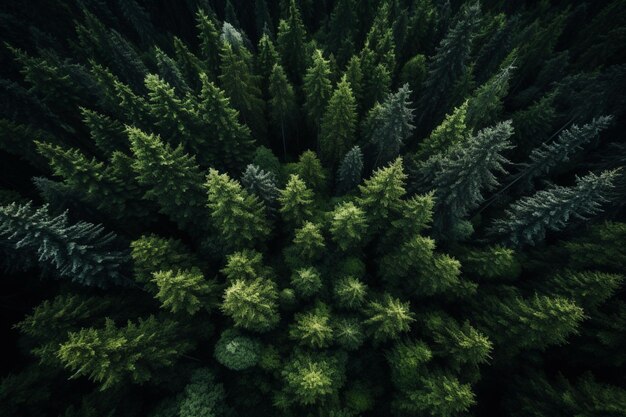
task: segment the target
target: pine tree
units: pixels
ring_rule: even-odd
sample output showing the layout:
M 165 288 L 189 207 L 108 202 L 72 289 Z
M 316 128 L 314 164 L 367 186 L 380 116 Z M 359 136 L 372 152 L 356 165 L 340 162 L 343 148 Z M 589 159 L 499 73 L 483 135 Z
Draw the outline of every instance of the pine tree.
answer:
M 289 179 L 284 189 L 280 191 L 279 203 L 281 204 L 280 211 L 286 222 L 297 226 L 313 216 L 313 193 L 302 180 L 298 175 L 292 175 Z
M 192 374 L 189 383 L 178 397 L 172 412 L 180 417 L 194 417 L 200 415 L 205 415 L 208 417 L 226 415 L 232 414 L 233 410 L 227 406 L 225 401 L 226 395 L 223 384 L 217 383 L 214 375 L 209 368 L 197 368 Z
M 360 308 L 365 302 L 367 294 L 367 285 L 356 278 L 348 276 L 337 281 L 334 288 L 334 295 L 340 307 L 350 309 Z
M 240 327 L 249 330 L 260 332 L 265 332 L 274 328 L 278 323 L 280 318 L 277 304 L 278 294 L 275 283 L 265 278 L 257 278 L 250 280 L 234 280 L 225 291 L 221 308 L 223 313 L 232 318 L 236 327 Z
M 431 62 L 422 95 L 423 99 L 419 106 L 420 110 L 418 124 L 421 132 L 428 131 L 430 126 L 439 122 L 440 118 L 449 108 L 449 98 L 454 92 L 455 83 L 465 74 L 470 53 L 471 42 L 479 20 L 480 8 L 478 3 L 472 3 L 467 7 L 463 7 L 455 24 L 448 32 L 440 44 Z
M 362 180 L 363 164 L 363 155 L 359 146 L 354 146 L 344 157 L 339 167 L 337 175 L 337 190 L 339 194 L 349 192 L 358 186 Z
M 307 185 L 311 187 L 314 192 L 324 192 L 326 189 L 326 179 L 328 174 L 322 165 L 315 152 L 308 150 L 300 155 L 298 162 L 294 167 L 294 171 Z
M 585 312 L 589 311 L 599 306 L 608 300 L 617 290 L 624 280 L 624 276 L 617 274 L 606 273 L 594 271 L 583 271 L 577 272 L 570 270 L 563 270 L 551 276 L 539 285 L 543 293 L 565 297 L 575 301 L 579 305 L 584 308 Z
M 462 145 L 471 131 L 466 122 L 466 117 L 468 106 L 468 101 L 465 101 L 461 106 L 455 107 L 452 113 L 447 115 L 442 123 L 432 131 L 429 137 L 419 144 L 419 147 L 415 157 L 422 159 L 426 159 L 434 155 L 445 155 L 449 150 L 457 145 Z
M 193 90 L 197 90 L 200 85 L 200 80 L 199 75 L 208 71 L 205 63 L 200 58 L 190 51 L 189 47 L 178 37 L 174 36 L 173 41 L 174 50 L 177 68 L 180 70 L 186 82 Z
M 181 146 L 174 148 L 162 142 L 159 136 L 149 135 L 136 128 L 126 128 L 131 143 L 131 147 L 134 157 L 132 167 L 140 184 L 148 188 L 145 197 L 159 204 L 161 212 L 169 217 L 185 230 L 201 230 L 207 226 L 197 220 L 206 218 L 205 197 L 202 175 L 193 157 L 185 154 Z
M 502 99 L 507 95 L 509 86 L 509 80 L 511 77 L 511 73 L 514 69 L 513 65 L 509 64 L 503 68 L 475 91 L 473 95 L 468 99 L 467 114 L 467 125 L 472 129 L 480 129 L 496 122 L 503 111 Z
M 110 157 L 116 151 L 129 151 L 128 140 L 124 125 L 117 120 L 92 110 L 81 108 L 81 113 L 83 117 L 83 122 L 89 130 L 91 138 L 96 146 L 105 156 Z M 45 143 L 51 143 L 47 139 Z M 46 136 L 39 134 L 38 137 Z
M 365 212 L 350 201 L 337 206 L 331 213 L 330 230 L 332 238 L 343 251 L 358 247 L 366 235 L 367 227 Z
M 100 384 L 102 390 L 111 388 L 127 379 L 136 383 L 148 382 L 159 368 L 171 366 L 179 356 L 192 347 L 188 341 L 180 339 L 176 331 L 178 325 L 172 321 L 161 321 L 152 316 L 144 320 L 140 319 L 136 324 L 129 321 L 125 327 L 117 327 L 112 320 L 106 319 L 104 328 L 85 328 L 77 332 L 68 333 L 68 340 L 59 346 L 58 356 L 65 367 L 74 372 L 72 377 L 85 376 Z
M 155 29 L 151 21 L 149 13 L 138 3 L 134 0 L 126 1 L 122 0 L 118 0 L 117 3 L 125 18 L 129 21 L 139 37 L 141 38 L 142 43 L 147 44 L 154 43 Z
M 395 94 L 389 94 L 383 103 L 375 105 L 370 111 L 367 118 L 365 130 L 370 141 L 375 147 L 377 154 L 374 166 L 377 167 L 385 165 L 398 157 L 405 140 L 409 137 L 414 127 L 412 123 L 414 117 L 409 98 L 411 92 L 408 87 L 408 84 L 404 84 Z
M 590 173 L 583 177 L 577 178 L 575 185 L 570 187 L 554 186 L 546 190 L 539 191 L 532 196 L 524 197 L 511 205 L 507 211 L 505 218 L 495 220 L 491 229 L 492 233 L 499 235 L 510 245 L 519 246 L 526 244 L 535 245 L 545 238 L 547 230 L 553 230 L 557 231 L 563 229 L 571 218 L 581 218 L 598 213 L 603 202 L 607 201 L 608 194 L 613 186 L 613 182 L 617 174 L 617 171 L 605 171 L 598 175 Z
M 327 44 L 330 50 L 337 59 L 339 66 L 341 66 L 348 61 L 353 54 L 355 49 L 357 23 L 357 6 L 354 0 L 339 0 L 336 4 L 330 16 L 328 27 Z
M 283 64 L 291 82 L 296 85 L 300 85 L 306 66 L 306 31 L 298 8 L 296 4 L 295 0 L 289 0 L 287 20 L 281 20 L 278 27 L 277 42 L 278 48 Z
M 331 73 L 329 63 L 329 61 L 324 58 L 321 50 L 316 49 L 312 57 L 312 64 L 306 71 L 304 78 L 303 89 L 305 93 L 305 97 L 304 108 L 308 116 L 310 125 L 319 130 L 321 121 L 332 93 L 332 88 L 330 78 Z
M 215 169 L 210 169 L 207 179 L 206 186 L 208 193 L 208 206 L 212 224 L 222 245 L 229 249 L 240 248 L 255 244 L 268 235 L 270 231 L 265 214 L 265 209 L 258 197 L 250 194 L 241 187 L 240 183 L 232 179 L 226 174 L 220 174 Z
M 205 279 L 202 273 L 199 269 L 195 268 L 194 269 L 178 271 L 170 270 L 158 271 L 153 274 L 153 281 L 158 288 L 158 292 L 155 297 L 161 302 L 163 308 L 175 313 L 183 311 L 192 316 L 202 308 L 210 309 L 207 298 L 213 290 L 216 284 Z
M 228 255 L 226 258 L 227 262 L 225 267 L 220 271 L 225 275 L 228 282 L 232 282 L 236 280 L 252 280 L 259 277 L 267 278 L 273 275 L 270 268 L 266 267 L 263 263 L 263 258 L 262 254 L 256 251 L 247 249 Z
M 239 371 L 253 367 L 258 363 L 261 349 L 259 342 L 251 337 L 244 336 L 234 329 L 226 329 L 221 335 L 215 346 L 214 356 L 219 363 L 232 370 Z
M 155 56 L 159 73 L 164 80 L 175 89 L 177 95 L 182 97 L 186 94 L 192 92 L 186 81 L 181 70 L 175 60 L 170 57 L 156 46 L 155 51 Z
M 67 213 L 56 216 L 50 214 L 46 206 L 35 208 L 29 203 L 21 205 L 14 203 L 0 207 L 0 234 L 3 244 L 20 253 L 36 255 L 39 263 L 46 269 L 50 267 L 59 275 L 79 284 L 104 288 L 114 285 L 127 284 L 129 279 L 123 275 L 128 256 L 122 251 L 115 249 L 114 242 L 117 236 L 113 233 L 106 233 L 101 225 L 96 225 L 84 222 L 69 224 Z
M 498 245 L 488 247 L 482 250 L 476 249 L 466 251 L 459 255 L 464 272 L 471 274 L 479 279 L 490 280 L 498 279 L 513 280 L 519 276 L 521 271 L 521 264 L 515 252 L 510 249 Z
M 270 115 L 275 128 L 281 135 L 284 155 L 286 158 L 287 152 L 287 138 L 293 136 L 294 130 L 294 125 L 297 118 L 297 108 L 294 91 L 292 86 L 289 82 L 283 69 L 279 64 L 275 64 L 272 71 L 269 81 L 269 93 L 270 99 L 268 103 Z
M 263 34 L 259 40 L 258 49 L 256 56 L 256 72 L 260 75 L 265 99 L 269 98 L 268 85 L 274 66 L 279 63 L 279 56 L 274 44 L 269 35 Z
M 345 75 L 338 84 L 330 99 L 321 122 L 321 127 L 319 137 L 319 141 L 320 155 L 323 162 L 332 167 L 336 166 L 341 159 L 353 145 L 355 139 L 356 127 L 356 106 L 354 97 L 349 84 Z

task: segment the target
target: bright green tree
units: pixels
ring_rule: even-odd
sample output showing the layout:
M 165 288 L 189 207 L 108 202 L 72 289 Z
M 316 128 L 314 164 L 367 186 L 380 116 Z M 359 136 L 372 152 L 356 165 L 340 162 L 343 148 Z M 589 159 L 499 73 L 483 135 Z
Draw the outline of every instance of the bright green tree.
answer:
M 238 279 L 234 281 L 228 286 L 224 292 L 221 308 L 224 314 L 232 319 L 236 327 L 259 332 L 265 332 L 274 328 L 278 323 L 280 318 L 277 305 L 278 293 L 274 282 L 263 278 L 256 278 L 251 280 L 242 280 Z

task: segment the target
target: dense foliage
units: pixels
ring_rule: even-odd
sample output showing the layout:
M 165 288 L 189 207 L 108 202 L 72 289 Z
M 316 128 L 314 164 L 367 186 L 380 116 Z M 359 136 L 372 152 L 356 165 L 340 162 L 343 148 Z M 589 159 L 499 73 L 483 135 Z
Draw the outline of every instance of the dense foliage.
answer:
M 6 1 L 0 5 L 0 257 L 4 273 L 0 283 L 5 365 L 0 386 L 1 416 L 252 417 L 464 416 L 626 417 L 626 215 L 626 149 L 623 133 L 626 128 L 626 1 L 374 0 L 156 0 Z

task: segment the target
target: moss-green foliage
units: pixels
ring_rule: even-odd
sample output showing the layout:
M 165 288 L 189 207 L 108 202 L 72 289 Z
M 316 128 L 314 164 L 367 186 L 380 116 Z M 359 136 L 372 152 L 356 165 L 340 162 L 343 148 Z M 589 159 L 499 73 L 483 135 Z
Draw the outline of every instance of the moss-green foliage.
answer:
M 0 239 L 2 338 L 8 374 L 0 376 L 0 416 L 235 417 L 460 417 L 465 416 L 626 417 L 626 301 L 624 287 L 626 256 L 626 149 L 623 138 L 626 113 L 626 4 L 624 0 L 519 2 L 463 0 L 254 0 L 152 2 L 145 0 L 68 0 L 61 2 L 0 2 Z

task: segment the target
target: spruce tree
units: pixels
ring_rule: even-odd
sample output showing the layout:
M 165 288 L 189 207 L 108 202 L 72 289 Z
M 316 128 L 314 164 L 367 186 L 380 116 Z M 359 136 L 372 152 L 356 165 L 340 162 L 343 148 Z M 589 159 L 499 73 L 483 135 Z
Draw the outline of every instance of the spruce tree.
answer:
M 220 52 L 221 46 L 220 39 L 220 35 L 215 21 L 201 9 L 198 9 L 196 16 L 196 26 L 200 43 L 200 49 L 202 58 L 205 60 L 209 73 L 210 78 L 215 81 L 220 73 Z
M 232 179 L 226 174 L 221 174 L 212 168 L 207 176 L 206 187 L 208 194 L 208 207 L 211 218 L 212 227 L 216 232 L 221 245 L 226 248 L 231 249 L 241 248 L 253 245 L 267 236 L 270 230 L 265 215 L 265 208 L 259 198 L 243 189 L 240 183 Z
M 281 20 L 278 26 L 277 41 L 278 48 L 283 64 L 291 82 L 296 85 L 300 85 L 306 66 L 306 30 L 302 21 L 301 15 L 295 0 L 289 0 L 287 16 L 285 20 Z
M 190 315 L 193 315 L 202 308 L 209 309 L 208 297 L 214 288 L 216 284 L 205 279 L 201 271 L 197 269 L 180 271 L 168 270 L 155 272 L 152 280 L 158 288 L 158 292 L 155 297 L 161 302 L 163 308 L 175 313 L 183 311 Z
M 370 110 L 365 126 L 365 130 L 377 153 L 374 165 L 376 167 L 385 165 L 398 157 L 405 140 L 409 137 L 414 127 L 412 124 L 413 118 L 413 110 L 410 106 L 409 97 L 411 93 L 408 87 L 408 84 L 404 84 L 395 94 L 389 94 L 386 100 L 381 105 L 377 104 Z
M 236 327 L 259 332 L 265 332 L 275 327 L 278 323 L 280 318 L 277 305 L 278 293 L 276 289 L 276 285 L 270 280 L 262 278 L 258 278 L 250 280 L 235 280 L 225 289 L 221 309 L 227 316 L 231 317 Z
M 309 189 L 304 181 L 297 175 L 292 175 L 288 181 L 284 189 L 280 191 L 279 201 L 281 206 L 280 211 L 285 221 L 296 226 L 311 218 L 313 214 L 313 192 Z
M 215 346 L 214 356 L 218 362 L 228 368 L 236 371 L 240 371 L 254 366 L 258 363 L 261 349 L 259 342 L 252 338 L 241 334 L 234 329 L 226 329 L 221 335 Z
M 303 89 L 305 93 L 305 100 L 304 107 L 312 127 L 319 129 L 321 121 L 332 93 L 332 88 L 330 79 L 331 71 L 330 73 L 329 61 L 324 58 L 321 50 L 316 49 L 312 58 L 312 64 L 306 71 L 304 76 Z
M 169 217 L 184 230 L 203 230 L 207 225 L 197 220 L 206 218 L 207 212 L 204 207 L 205 197 L 202 174 L 193 157 L 186 154 L 181 146 L 174 148 L 167 144 L 162 142 L 159 136 L 147 134 L 136 128 L 126 128 L 131 143 L 131 147 L 134 157 L 132 168 L 139 183 L 148 189 L 144 197 L 156 202 L 160 207 L 160 211 Z
M 575 185 L 568 187 L 556 186 L 540 191 L 529 197 L 524 197 L 511 205 L 507 211 L 505 218 L 495 220 L 492 225 L 491 232 L 500 236 L 508 245 L 519 246 L 526 244 L 534 245 L 542 241 L 548 230 L 560 230 L 564 228 L 572 217 L 584 219 L 588 216 L 600 212 L 602 203 L 606 202 L 616 176 L 617 171 L 604 171 L 598 175 L 591 173 L 577 179 Z
M 356 127 L 356 109 L 355 100 L 349 84 L 345 75 L 338 84 L 330 99 L 321 122 L 321 127 L 319 137 L 319 143 L 320 155 L 323 162 L 334 168 L 352 146 L 355 139 Z
M 269 107 L 269 112 L 276 131 L 279 132 L 282 139 L 283 151 L 283 155 L 287 156 L 287 139 L 293 137 L 295 120 L 297 119 L 295 94 L 292 86 L 289 82 L 283 69 L 279 64 L 275 64 L 269 79 L 269 93 L 270 99 L 268 103 Z
M 276 182 L 276 178 L 274 174 L 260 169 L 257 165 L 249 164 L 246 169 L 241 179 L 241 183 L 249 193 L 255 195 L 263 201 L 267 213 L 269 217 L 275 216 L 278 204 L 279 191 Z
M 468 100 L 458 107 L 455 107 L 452 113 L 447 115 L 442 123 L 432 131 L 428 138 L 420 142 L 416 157 L 422 159 L 426 159 L 434 155 L 444 155 L 452 148 L 456 145 L 463 146 L 463 143 L 471 131 L 466 122 L 466 117 L 468 106 Z
M 128 259 L 126 253 L 115 248 L 116 235 L 110 232 L 106 234 L 102 225 L 96 225 L 84 222 L 69 224 L 67 213 L 56 216 L 50 214 L 46 206 L 35 208 L 30 203 L 20 205 L 15 203 L 0 207 L 0 233 L 3 245 L 28 256 L 34 255 L 45 271 L 50 267 L 56 274 L 82 285 L 106 288 L 112 285 L 128 285 L 128 279 L 123 273 Z
M 104 328 L 86 328 L 68 334 L 68 340 L 60 345 L 57 354 L 64 366 L 75 373 L 71 377 L 86 376 L 100 384 L 102 390 L 111 388 L 127 379 L 137 383 L 147 382 L 159 368 L 171 366 L 179 356 L 192 347 L 188 341 L 180 339 L 177 333 L 177 324 L 171 320 L 161 321 L 152 316 L 144 320 L 140 319 L 136 324 L 129 321 L 125 327 L 119 327 L 110 319 L 106 319 Z
M 351 202 L 347 202 L 337 206 L 331 213 L 330 230 L 333 239 L 341 249 L 345 251 L 357 247 L 366 235 L 367 227 L 367 223 L 364 211 Z
M 371 301 L 366 307 L 366 316 L 368 317 L 365 321 L 366 326 L 369 328 L 375 341 L 383 341 L 400 338 L 401 334 L 409 331 L 411 323 L 415 321 L 414 315 L 410 310 L 408 302 L 404 302 L 385 293 L 380 300 Z
M 358 146 L 354 146 L 344 157 L 339 167 L 337 175 L 337 191 L 340 193 L 345 193 L 354 189 L 362 181 L 363 163 L 363 155 L 360 148 Z

